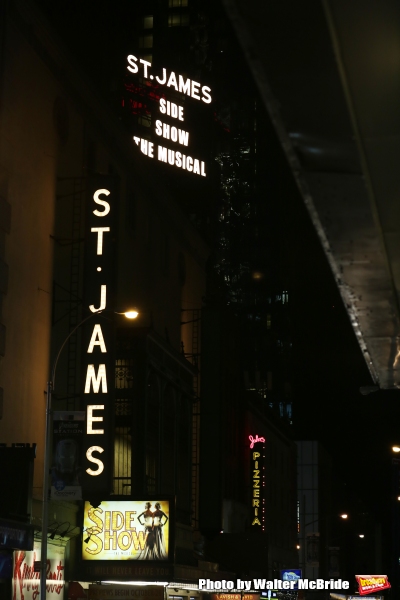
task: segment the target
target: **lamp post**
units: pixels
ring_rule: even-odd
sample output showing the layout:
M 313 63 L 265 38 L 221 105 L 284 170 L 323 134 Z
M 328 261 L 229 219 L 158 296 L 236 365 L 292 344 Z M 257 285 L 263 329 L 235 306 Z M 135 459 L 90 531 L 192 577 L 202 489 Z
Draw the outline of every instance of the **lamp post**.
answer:
M 46 600 L 46 587 L 47 555 L 47 540 L 48 518 L 48 508 L 49 502 L 48 493 L 50 462 L 51 432 L 52 414 L 52 393 L 54 386 L 56 369 L 60 355 L 68 340 L 75 332 L 79 328 L 88 320 L 103 311 L 97 311 L 88 316 L 72 329 L 62 344 L 55 358 L 50 374 L 50 378 L 47 383 L 46 394 L 46 420 L 45 435 L 44 458 L 43 486 L 42 501 L 42 533 L 41 544 L 40 575 L 40 600 Z
M 399 543 L 400 529 L 399 500 L 400 500 L 400 456 L 392 457 L 392 473 L 391 496 L 392 535 L 392 569 L 391 582 L 393 590 L 397 590 L 395 596 L 397 599 L 399 580 L 400 580 L 399 571 L 400 541 Z M 396 454 L 400 453 L 400 447 L 396 445 L 392 447 L 392 452 Z
M 54 387 L 56 370 L 59 358 L 66 344 L 71 336 L 88 320 L 104 312 L 103 310 L 98 310 L 93 312 L 84 319 L 73 328 L 63 342 L 55 358 L 50 374 L 50 378 L 47 383 L 46 394 L 46 418 L 45 435 L 44 458 L 43 484 L 42 503 L 42 529 L 41 548 L 40 571 L 40 600 L 46 600 L 46 581 L 47 559 L 47 543 L 48 513 L 49 499 L 48 494 L 50 463 L 51 431 L 52 417 L 52 394 Z M 124 313 L 119 313 L 130 319 L 136 318 L 139 314 L 136 310 L 131 310 Z
M 315 568 L 313 564 L 308 564 L 307 554 L 309 550 L 307 542 L 307 536 L 319 536 L 319 532 L 310 531 L 306 531 L 307 528 L 315 523 L 322 524 L 322 522 L 327 526 L 329 520 L 333 517 L 338 517 L 342 520 L 348 519 L 349 515 L 346 513 L 332 513 L 330 514 L 322 515 L 315 519 L 302 525 L 302 531 L 299 537 L 297 548 L 300 552 L 299 560 L 303 568 L 307 570 L 307 567 Z M 330 540 L 329 527 L 325 534 L 325 543 L 323 546 L 315 540 L 314 541 L 315 546 L 314 551 L 316 553 L 315 558 L 316 563 L 318 563 L 318 569 L 320 569 L 322 565 L 320 563 L 320 557 L 323 557 L 326 562 L 326 569 L 329 569 L 328 562 L 328 551 Z M 324 542 L 322 538 L 321 544 Z M 311 543 L 311 538 L 308 539 Z

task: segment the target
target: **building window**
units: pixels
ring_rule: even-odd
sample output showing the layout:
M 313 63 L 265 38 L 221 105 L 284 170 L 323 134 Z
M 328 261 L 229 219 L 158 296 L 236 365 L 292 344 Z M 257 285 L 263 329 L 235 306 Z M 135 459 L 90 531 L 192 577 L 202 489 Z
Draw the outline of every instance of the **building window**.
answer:
M 149 34 L 149 35 L 140 36 L 139 39 L 139 48 L 152 48 L 153 46 L 153 35 Z
M 142 23 L 143 29 L 152 29 L 153 27 L 153 17 L 152 15 L 150 16 L 145 16 L 143 19 L 143 25 Z
M 132 361 L 124 359 L 116 359 L 115 383 L 115 387 L 117 390 L 124 389 L 131 389 L 133 386 L 133 365 Z
M 186 14 L 176 13 L 178 14 L 170 14 L 168 17 L 168 26 L 171 27 L 180 26 L 180 27 L 189 25 L 189 16 L 190 15 Z
M 160 412 L 160 404 L 159 400 L 160 396 L 158 377 L 153 373 L 149 377 L 147 389 L 146 424 L 146 462 L 145 466 L 146 472 L 146 490 L 148 494 L 154 494 L 158 492 L 159 460 L 159 444 Z
M 138 53 L 138 56 L 151 64 L 152 64 L 153 58 L 152 54 L 150 54 L 146 53 L 146 49 L 144 49 L 144 50 Z M 143 78 L 139 78 L 138 81 L 141 86 L 144 87 L 146 86 L 146 82 L 147 80 Z
M 188 424 L 191 417 L 189 407 L 185 397 L 181 397 L 179 410 L 177 414 L 178 420 L 178 441 L 177 480 L 177 510 L 179 518 L 182 523 L 190 524 L 191 510 L 190 512 L 191 490 L 191 429 Z
M 160 246 L 161 254 L 160 258 L 161 264 L 161 268 L 164 273 L 168 273 L 169 268 L 170 256 L 170 249 L 169 236 L 166 234 L 161 234 L 161 242 Z
M 121 495 L 131 494 L 131 475 L 132 435 L 131 428 L 129 424 L 132 417 L 132 395 L 134 376 L 133 377 L 134 364 L 132 359 L 117 359 L 115 365 L 115 428 L 114 451 L 114 484 L 113 488 L 114 494 Z
M 162 412 L 162 453 L 161 451 L 162 461 L 161 490 L 163 494 L 175 494 L 175 396 L 172 388 L 169 385 L 164 392 Z
M 169 0 L 169 7 L 187 7 L 188 5 L 188 0 Z
M 115 427 L 114 450 L 114 483 L 113 492 L 117 495 L 131 495 L 131 459 L 132 455 L 131 436 L 131 431 L 129 427 Z
M 138 117 L 138 124 L 148 128 L 151 127 L 151 116 L 149 115 L 144 115 L 146 116 L 142 116 Z

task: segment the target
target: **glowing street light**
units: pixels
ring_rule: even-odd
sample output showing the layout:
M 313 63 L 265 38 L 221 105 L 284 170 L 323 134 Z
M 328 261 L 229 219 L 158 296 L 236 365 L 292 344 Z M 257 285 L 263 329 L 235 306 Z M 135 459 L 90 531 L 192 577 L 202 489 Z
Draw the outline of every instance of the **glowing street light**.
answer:
M 138 310 L 135 309 L 137 308 L 132 308 L 127 311 L 123 312 L 117 312 L 114 314 L 122 315 L 129 319 L 136 319 L 139 315 L 140 314 Z
M 400 447 L 398 446 L 394 446 L 393 445 L 392 450 L 395 453 L 399 453 L 400 451 Z
M 348 518 L 348 514 L 344 513 L 340 515 L 340 519 L 341 518 L 345 520 Z
M 124 313 L 122 313 L 126 318 L 131 319 L 135 319 L 138 317 L 139 313 L 139 312 L 135 310 L 131 310 Z

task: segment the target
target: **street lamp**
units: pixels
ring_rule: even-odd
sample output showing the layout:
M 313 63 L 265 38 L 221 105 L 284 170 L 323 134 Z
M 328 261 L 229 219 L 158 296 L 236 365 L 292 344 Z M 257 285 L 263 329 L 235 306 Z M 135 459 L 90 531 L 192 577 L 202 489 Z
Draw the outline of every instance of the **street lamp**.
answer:
M 139 312 L 135 309 L 137 308 L 134 308 L 122 313 L 115 313 L 117 314 L 124 315 L 126 318 L 131 319 L 135 319 L 139 316 Z
M 319 533 L 312 531 L 306 531 L 307 528 L 317 523 L 321 524 L 324 528 L 325 532 L 323 535 L 324 544 L 318 545 L 318 551 L 317 549 L 318 556 L 322 556 L 322 552 L 326 557 L 327 564 L 331 545 L 331 535 L 329 531 L 329 525 L 330 521 L 333 517 L 345 520 L 349 518 L 348 513 L 339 513 L 335 512 L 324 515 L 320 515 L 318 518 L 306 523 L 304 523 L 299 531 L 299 535 L 297 549 L 300 550 L 299 559 L 300 566 L 306 569 L 311 565 L 307 565 L 307 560 L 306 556 L 308 552 L 308 547 L 307 536 L 312 536 L 319 535 Z M 324 554 L 328 551 L 328 555 Z M 311 537 L 310 540 L 312 544 Z
M 393 557 L 392 562 L 392 578 L 391 580 L 393 589 L 397 589 L 400 579 L 399 561 L 400 549 L 399 532 L 400 534 L 400 519 L 399 510 L 400 494 L 399 496 L 400 488 L 400 458 L 392 456 L 391 463 L 391 492 L 390 496 L 391 500 L 392 534 L 392 553 Z M 394 445 L 391 449 L 393 453 L 398 454 L 400 451 L 400 446 Z
M 49 505 L 48 492 L 50 461 L 51 431 L 51 418 L 52 396 L 55 380 L 55 374 L 58 361 L 62 351 L 70 337 L 74 334 L 77 329 L 83 325 L 86 321 L 103 311 L 97 311 L 92 313 L 75 326 L 64 340 L 57 354 L 52 368 L 50 374 L 50 378 L 47 383 L 46 396 L 46 421 L 45 436 L 44 459 L 43 487 L 42 498 L 42 527 L 41 548 L 40 571 L 40 600 L 46 600 L 46 580 L 47 558 L 47 540 L 48 518 L 48 503 Z
M 126 317 L 130 319 L 134 319 L 138 317 L 139 313 L 135 310 L 131 310 L 133 311 L 128 311 L 125 313 L 124 313 Z

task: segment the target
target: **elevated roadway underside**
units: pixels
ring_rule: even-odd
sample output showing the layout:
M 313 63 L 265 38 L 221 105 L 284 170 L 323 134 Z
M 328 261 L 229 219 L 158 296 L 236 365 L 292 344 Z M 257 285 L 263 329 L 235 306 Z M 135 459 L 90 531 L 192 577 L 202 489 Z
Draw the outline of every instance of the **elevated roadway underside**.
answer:
M 258 85 L 260 92 L 274 123 L 312 220 L 329 261 L 362 351 L 374 381 L 383 389 L 400 389 L 399 297 L 400 285 L 400 3 L 394 0 L 234 0 L 223 0 Z

